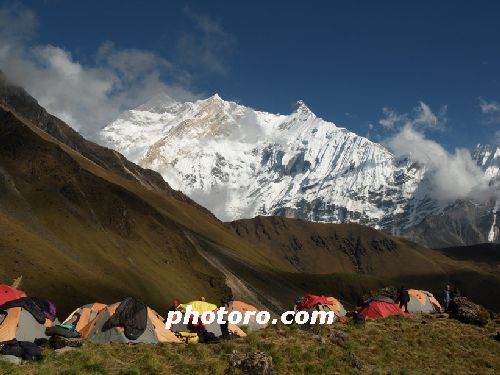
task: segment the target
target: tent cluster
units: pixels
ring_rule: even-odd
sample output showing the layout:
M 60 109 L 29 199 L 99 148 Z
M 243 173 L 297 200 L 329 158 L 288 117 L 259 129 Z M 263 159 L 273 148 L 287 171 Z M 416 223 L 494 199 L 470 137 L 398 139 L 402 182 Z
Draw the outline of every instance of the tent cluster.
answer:
M 441 305 L 435 298 L 432 293 L 422 290 L 408 289 L 409 299 L 408 306 L 408 312 L 403 311 L 400 305 L 392 299 L 386 296 L 377 296 L 367 299 L 357 313 L 366 319 L 375 319 L 386 318 L 391 316 L 402 315 L 406 316 L 410 314 L 421 313 L 438 313 L 442 311 Z M 321 296 L 310 294 L 296 300 L 294 310 L 311 310 L 313 309 L 325 311 L 333 311 L 339 320 L 343 321 L 347 313 L 340 301 L 333 297 Z
M 51 302 L 28 297 L 25 293 L 5 285 L 0 285 L 0 355 L 7 355 L 30 359 L 41 359 L 40 344 L 63 341 L 71 346 L 80 346 L 83 339 L 98 343 L 122 343 L 126 344 L 141 343 L 149 344 L 168 343 L 193 343 L 215 341 L 224 336 L 222 327 L 216 322 L 204 324 L 199 321 L 195 323 L 189 318 L 189 324 L 174 324 L 167 330 L 164 318 L 141 301 L 130 297 L 120 302 L 109 305 L 101 303 L 94 303 L 82 306 L 74 310 L 61 324 L 56 318 L 55 306 Z M 254 312 L 246 328 L 251 332 L 265 327 L 255 321 L 255 316 L 259 311 L 256 307 L 241 301 L 231 301 L 231 311 Z M 186 309 L 189 305 L 191 311 L 201 313 L 218 310 L 218 306 L 204 301 L 193 301 L 176 306 L 176 310 L 185 315 Z M 227 328 L 228 338 L 246 336 L 242 323 L 238 325 L 228 324 Z
M 41 351 L 36 343 L 49 338 L 46 331 L 50 327 L 56 322 L 56 312 L 55 307 L 51 302 L 35 298 L 29 298 L 24 292 L 17 290 L 5 285 L 0 285 L 0 354 L 14 356 L 32 360 L 41 358 Z
M 373 319 L 386 318 L 390 316 L 401 315 L 406 316 L 410 314 L 421 313 L 438 313 L 442 311 L 441 305 L 435 298 L 432 293 L 422 290 L 410 289 L 408 290 L 409 300 L 407 306 L 408 310 L 407 312 L 402 309 L 400 304 L 397 303 L 392 299 L 386 296 L 378 296 L 368 299 L 358 311 L 358 313 L 367 319 Z
M 171 309 L 184 315 L 182 321 L 167 327 L 165 319 L 155 311 L 139 300 L 129 297 L 120 302 L 109 305 L 100 303 L 93 303 L 79 307 L 74 311 L 61 323 L 57 320 L 55 305 L 49 301 L 28 297 L 24 292 L 5 285 L 0 285 L 0 355 L 12 355 L 28 359 L 36 359 L 41 357 L 41 351 L 38 345 L 48 342 L 54 348 L 66 345 L 79 346 L 84 339 L 97 343 L 144 343 L 148 344 L 167 343 L 192 343 L 216 341 L 221 338 L 242 337 L 247 335 L 242 329 L 244 324 L 247 331 L 255 331 L 265 328 L 265 324 L 259 324 L 256 318 L 259 311 L 256 307 L 241 301 L 223 301 L 222 305 L 229 311 L 237 311 L 244 315 L 251 311 L 250 320 L 241 322 L 237 325 L 231 324 L 222 325 L 215 321 L 205 324 L 192 318 L 192 313 L 216 312 L 220 307 L 203 299 L 182 304 L 175 303 Z M 339 300 L 330 296 L 308 294 L 296 301 L 294 311 L 313 310 L 333 312 L 336 319 L 342 322 L 346 320 L 347 311 Z M 407 315 L 395 301 L 386 296 L 370 297 L 358 311 L 356 315 L 368 319 L 385 318 L 396 315 Z M 407 306 L 409 313 L 429 313 L 441 311 L 441 306 L 431 293 L 425 291 L 408 289 L 409 301 Z

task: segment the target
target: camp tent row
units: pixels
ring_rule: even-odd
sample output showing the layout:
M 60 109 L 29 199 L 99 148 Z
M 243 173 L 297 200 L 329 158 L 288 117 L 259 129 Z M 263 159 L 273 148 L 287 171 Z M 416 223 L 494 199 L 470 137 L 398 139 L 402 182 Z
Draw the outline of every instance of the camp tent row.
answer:
M 127 337 L 123 328 L 119 326 L 103 330 L 106 323 L 118 310 L 120 303 L 116 303 L 112 305 L 107 305 L 99 303 L 93 304 L 85 305 L 75 310 L 64 322 L 64 324 L 72 324 L 82 337 L 94 342 L 99 343 L 113 342 L 120 343 L 158 343 L 165 342 L 180 343 L 184 342 L 182 333 L 188 333 L 189 329 L 187 325 L 182 323 L 173 324 L 171 330 L 166 329 L 164 319 L 156 312 L 147 306 L 147 315 L 146 327 L 144 331 L 139 337 L 132 339 Z M 188 305 L 191 306 L 191 311 L 201 314 L 211 311 L 216 311 L 218 306 L 204 301 L 192 301 L 178 306 L 179 311 L 185 312 Z M 233 301 L 233 310 L 242 312 L 243 313 L 247 311 L 259 312 L 258 308 L 240 301 Z M 206 331 L 211 333 L 218 337 L 222 336 L 222 332 L 219 324 L 213 323 L 203 325 Z M 242 323 L 238 326 L 230 323 L 228 329 L 231 334 L 238 337 L 243 337 L 247 335 L 240 327 L 244 326 Z M 255 330 L 261 329 L 265 326 L 258 324 L 255 320 L 254 316 L 249 321 L 248 330 Z
M 373 319 L 386 318 L 390 316 L 401 315 L 407 315 L 394 300 L 385 296 L 376 296 L 366 301 L 358 312 L 358 313 L 368 319 Z M 438 313 L 442 311 L 441 305 L 430 292 L 420 290 L 410 289 L 408 291 L 410 298 L 408 305 L 408 311 L 410 314 L 421 313 Z
M 386 318 L 390 316 L 401 315 L 406 315 L 396 302 L 390 298 L 383 296 L 377 296 L 365 301 L 363 306 L 359 309 L 358 313 L 368 319 L 373 319 Z M 310 294 L 301 298 L 297 303 L 296 307 L 300 310 L 309 310 L 321 308 L 324 311 L 333 311 L 337 317 L 344 317 L 346 314 L 346 310 L 339 300 L 333 297 L 319 296 Z M 409 289 L 408 291 L 410 298 L 408 305 L 408 311 L 410 314 L 421 313 L 437 313 L 442 311 L 441 306 L 432 293 L 423 290 Z
M 97 343 L 148 343 L 152 344 L 165 342 L 176 343 L 186 342 L 179 333 L 188 332 L 188 327 L 184 324 L 174 324 L 171 330 L 166 329 L 164 319 L 154 310 L 144 305 L 145 326 L 138 337 L 130 338 L 127 334 L 126 329 L 119 325 L 104 329 L 107 322 L 118 314 L 123 302 L 109 305 L 98 303 L 89 304 L 80 307 L 70 314 L 63 324 L 71 324 L 82 337 Z M 26 309 L 22 307 L 12 307 L 0 313 L 0 342 L 12 340 L 35 342 L 35 340 L 49 338 L 44 331 L 55 323 L 48 319 L 42 321 L 38 320 Z M 358 313 L 369 319 L 384 318 L 395 315 L 405 315 L 397 303 L 386 297 L 375 297 L 365 303 Z M 431 293 L 425 291 L 409 289 L 410 300 L 408 307 L 410 313 L 429 313 L 441 311 L 441 306 Z M 332 311 L 339 317 L 346 316 L 346 310 L 339 300 L 333 297 L 308 295 L 304 297 L 302 307 L 306 309 L 312 309 L 321 305 L 323 311 Z M 234 301 L 232 306 L 234 311 L 255 313 L 246 328 L 252 332 L 266 327 L 255 320 L 255 316 L 259 311 L 256 307 L 241 301 Z M 208 311 L 215 311 L 217 306 L 204 301 L 192 301 L 179 306 L 180 311 L 184 311 L 189 304 L 192 310 L 201 314 Z M 26 293 L 1 285 L 0 293 L 2 304 L 17 299 L 26 297 Z M 205 329 L 219 338 L 222 334 L 220 326 L 216 322 L 205 325 Z M 229 324 L 229 330 L 234 336 L 242 337 L 246 335 L 242 328 L 243 322 L 238 325 Z

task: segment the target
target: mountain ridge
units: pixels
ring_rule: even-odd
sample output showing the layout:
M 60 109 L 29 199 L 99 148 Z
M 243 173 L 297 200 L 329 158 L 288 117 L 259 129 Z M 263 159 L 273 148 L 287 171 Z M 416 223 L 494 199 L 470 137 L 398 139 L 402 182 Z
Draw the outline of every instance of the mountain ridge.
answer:
M 451 244 L 467 244 L 474 241 L 500 241 L 500 236 L 495 228 L 492 236 L 488 235 L 499 221 L 494 222 L 494 202 L 482 205 L 481 216 L 491 212 L 489 224 L 484 219 L 479 227 L 472 221 L 461 219 L 462 224 L 471 229 L 463 233 L 477 233 L 469 238 L 450 234 L 441 238 L 426 235 L 429 218 L 446 216 L 451 206 L 432 198 L 430 185 L 425 173 L 425 167 L 407 158 L 396 158 L 383 146 L 317 117 L 302 101 L 298 101 L 291 115 L 276 115 L 255 110 L 215 96 L 193 102 L 171 103 L 153 114 L 146 105 L 127 112 L 101 130 L 101 136 L 105 143 L 117 149 L 142 166 L 156 170 L 171 184 L 208 208 L 224 222 L 261 215 L 293 217 L 311 221 L 340 223 L 357 222 L 398 235 L 404 235 L 425 245 L 436 247 Z M 500 156 L 493 150 L 478 146 L 472 155 L 485 172 L 485 178 L 500 179 Z

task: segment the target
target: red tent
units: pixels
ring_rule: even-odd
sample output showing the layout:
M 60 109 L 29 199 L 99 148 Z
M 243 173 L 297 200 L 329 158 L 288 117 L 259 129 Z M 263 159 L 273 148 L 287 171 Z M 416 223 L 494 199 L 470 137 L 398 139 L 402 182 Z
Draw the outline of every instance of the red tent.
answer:
M 327 305 L 331 303 L 331 301 L 325 296 L 319 296 L 311 294 L 308 294 L 301 299 L 299 304 L 298 305 L 298 309 L 301 310 L 308 310 L 314 308 L 317 304 L 323 305 Z
M 383 301 L 372 300 L 363 306 L 358 312 L 360 314 L 364 316 L 365 318 L 370 319 L 386 318 L 390 316 L 399 315 L 407 315 L 400 309 L 399 305 Z
M 0 306 L 6 303 L 7 302 L 21 298 L 27 296 L 23 291 L 17 290 L 7 285 L 0 284 Z

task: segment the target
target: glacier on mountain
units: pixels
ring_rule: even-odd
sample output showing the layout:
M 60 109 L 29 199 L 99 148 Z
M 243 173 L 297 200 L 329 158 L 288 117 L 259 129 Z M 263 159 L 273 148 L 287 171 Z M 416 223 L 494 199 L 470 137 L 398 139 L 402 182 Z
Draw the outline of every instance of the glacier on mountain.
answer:
M 258 111 L 220 98 L 217 94 L 209 98 L 192 102 L 178 102 L 162 93 L 140 107 L 124 113 L 102 130 L 101 136 L 104 142 L 141 166 L 157 170 L 174 189 L 179 189 L 210 210 L 223 221 L 227 221 L 259 215 L 279 215 L 315 221 L 340 223 L 357 222 L 400 235 L 427 217 L 441 214 L 446 207 L 429 196 L 429 184 L 425 177 L 425 167 L 407 158 L 397 159 L 383 146 L 318 117 L 300 100 L 289 116 Z M 499 175 L 499 148 L 478 146 L 473 153 L 474 158 L 485 171 L 485 178 L 496 179 Z

